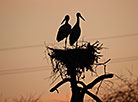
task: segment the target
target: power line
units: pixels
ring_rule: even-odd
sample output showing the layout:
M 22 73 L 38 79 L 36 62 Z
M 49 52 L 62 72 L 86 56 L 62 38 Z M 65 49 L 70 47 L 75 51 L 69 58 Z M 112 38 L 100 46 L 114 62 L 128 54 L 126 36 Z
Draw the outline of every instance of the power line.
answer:
M 132 56 L 128 57 L 116 58 L 112 60 L 111 59 L 111 63 L 120 63 L 133 61 L 137 61 L 138 60 L 138 56 Z
M 25 46 L 13 47 L 5 48 L 1 48 L 0 51 L 5 51 L 12 50 L 16 50 L 21 49 L 30 48 L 43 47 L 45 45 L 42 44 L 38 44 L 40 45 L 31 45 Z
M 122 38 L 129 37 L 138 36 L 137 32 L 135 35 L 135 33 L 133 34 L 127 34 L 123 35 L 111 36 L 105 37 L 93 38 L 87 39 L 90 40 L 99 40 L 112 39 Z
M 0 51 L 6 51 L 13 50 L 17 50 L 29 48 L 34 48 L 43 47 L 47 45 L 59 45 L 59 43 L 46 43 L 46 45 L 44 44 L 31 45 L 23 46 L 12 47 L 6 48 L 1 48 Z M 60 44 L 61 44 L 61 43 L 60 42 Z
M 0 76 L 3 75 L 16 74 L 26 73 L 35 72 L 42 71 L 51 70 L 49 69 L 45 69 L 48 67 L 52 67 L 50 66 L 38 66 L 36 67 L 27 67 L 23 68 L 11 69 L 0 70 Z M 133 61 L 138 61 L 138 56 L 132 56 L 128 57 L 116 58 L 112 59 L 110 63 L 121 63 Z
M 10 72 L 0 73 L 0 75 L 4 75 L 15 74 L 27 73 L 34 72 L 42 71 L 46 71 L 46 69 L 39 69 L 35 70 L 31 70 L 25 71 L 14 72 Z
M 16 50 L 28 48 L 35 48 L 40 47 L 44 47 L 44 44 L 39 44 L 35 45 L 31 45 L 23 46 L 13 47 L 5 48 L 1 48 L 0 51 L 5 51 Z M 113 36 L 105 37 L 93 38 L 87 39 L 91 41 L 94 40 L 107 39 L 113 39 L 122 38 L 129 37 L 138 36 L 138 34 L 124 34 L 126 35 L 121 35 Z M 59 45 L 56 43 L 47 43 L 47 45 Z M 61 43 L 60 42 L 60 44 L 61 44 Z
M 0 70 L 0 75 L 14 74 L 23 73 L 29 73 L 27 72 L 31 73 L 29 72 L 35 72 L 47 70 L 51 70 L 50 69 L 46 69 L 47 67 L 51 67 L 49 66 L 39 66 L 35 67 L 27 67 L 23 68 L 11 69 Z
M 49 67 L 51 66 L 36 66 L 34 67 L 28 67 L 20 68 L 12 69 L 8 69 L 0 70 L 0 74 L 2 72 L 13 71 L 17 71 L 28 70 L 37 69 Z

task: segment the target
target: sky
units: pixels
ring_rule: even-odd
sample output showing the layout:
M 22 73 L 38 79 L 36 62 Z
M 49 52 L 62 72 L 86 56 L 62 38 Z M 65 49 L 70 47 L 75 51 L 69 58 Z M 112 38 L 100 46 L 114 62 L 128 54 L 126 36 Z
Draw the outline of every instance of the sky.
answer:
M 109 49 L 104 49 L 102 52 L 104 56 L 103 61 L 109 58 L 113 59 L 108 65 L 107 71 L 110 72 L 115 73 L 119 75 L 123 74 L 126 75 L 128 70 L 132 72 L 137 77 L 138 68 L 138 46 L 137 48 L 138 41 L 138 0 L 74 0 L 17 0 L 0 0 L 0 93 L 7 97 L 15 97 L 21 95 L 28 95 L 32 93 L 39 94 L 43 93 L 48 101 L 51 102 L 63 100 L 69 100 L 70 95 L 69 84 L 66 85 L 60 88 L 60 94 L 52 93 L 49 92 L 50 88 L 56 84 L 50 85 L 51 80 L 47 78 L 51 75 L 52 69 L 48 60 L 47 60 L 49 56 L 45 57 L 45 47 L 44 42 L 49 46 L 64 46 L 63 42 L 59 43 L 55 40 L 58 29 L 61 25 L 60 26 L 61 22 L 66 14 L 70 15 L 70 19 L 69 23 L 73 26 L 76 21 L 76 13 L 80 12 L 86 21 L 81 21 L 80 25 L 82 30 L 82 32 L 79 40 L 83 39 L 89 41 L 93 43 L 98 39 L 103 45 Z M 93 78 L 92 77 L 88 77 L 88 81 Z M 61 80 L 59 79 L 57 82 Z

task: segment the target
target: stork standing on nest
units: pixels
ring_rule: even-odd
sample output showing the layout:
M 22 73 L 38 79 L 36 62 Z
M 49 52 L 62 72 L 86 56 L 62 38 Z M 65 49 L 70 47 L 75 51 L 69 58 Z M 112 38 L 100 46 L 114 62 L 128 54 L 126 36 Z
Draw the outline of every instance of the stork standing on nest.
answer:
M 76 48 L 77 46 L 77 41 L 79 38 L 81 33 L 80 24 L 80 19 L 78 18 L 80 18 L 85 21 L 85 19 L 80 15 L 82 14 L 78 13 L 76 14 L 77 20 L 77 21 L 73 28 L 72 28 L 69 39 L 71 47 L 76 41 Z
M 71 31 L 71 26 L 68 22 L 70 18 L 69 15 L 66 15 L 64 19 L 61 24 L 63 24 L 65 21 L 65 24 L 60 27 L 58 31 L 56 40 L 59 42 L 65 38 L 65 50 L 67 46 L 67 38 Z

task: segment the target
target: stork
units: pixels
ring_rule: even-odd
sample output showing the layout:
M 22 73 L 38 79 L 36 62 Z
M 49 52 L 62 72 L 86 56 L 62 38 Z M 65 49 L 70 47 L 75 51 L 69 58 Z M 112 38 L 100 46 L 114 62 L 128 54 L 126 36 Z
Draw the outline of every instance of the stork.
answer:
M 81 33 L 80 24 L 80 19 L 78 18 L 80 18 L 85 21 L 85 19 L 80 15 L 82 14 L 78 13 L 76 14 L 77 20 L 77 21 L 73 28 L 72 29 L 70 34 L 69 41 L 71 46 L 78 40 Z M 76 46 L 77 48 L 77 44 L 76 42 Z
M 61 26 L 58 31 L 56 40 L 59 42 L 65 38 L 65 48 L 66 50 L 67 42 L 67 38 L 71 31 L 71 26 L 68 22 L 70 18 L 69 15 L 66 15 L 64 19 L 61 24 L 63 24 L 63 23 L 65 24 Z M 65 22 L 66 23 L 64 23 L 64 22 Z

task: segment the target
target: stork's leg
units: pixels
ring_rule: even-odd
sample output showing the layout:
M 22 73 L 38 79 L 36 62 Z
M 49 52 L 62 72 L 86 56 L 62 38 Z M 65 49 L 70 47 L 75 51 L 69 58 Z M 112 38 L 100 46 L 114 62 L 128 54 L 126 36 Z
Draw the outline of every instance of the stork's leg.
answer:
M 78 41 L 76 41 L 76 49 L 78 46 Z
M 65 40 L 65 50 L 67 47 L 67 37 Z

